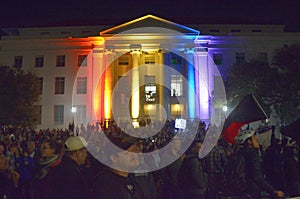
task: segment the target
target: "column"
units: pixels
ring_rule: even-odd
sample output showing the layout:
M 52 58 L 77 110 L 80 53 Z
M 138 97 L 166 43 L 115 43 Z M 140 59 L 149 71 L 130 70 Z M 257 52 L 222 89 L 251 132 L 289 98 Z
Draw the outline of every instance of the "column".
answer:
M 133 121 L 133 125 L 136 127 L 138 127 L 138 122 L 140 106 L 140 93 L 139 88 L 140 90 L 139 77 L 139 68 L 138 70 L 139 62 L 139 56 L 140 52 L 138 51 L 134 51 L 130 54 L 132 54 L 132 74 L 131 93 L 131 114 Z
M 188 117 L 191 118 L 195 118 L 196 101 L 195 84 L 195 77 L 194 58 L 194 52 L 193 50 L 189 50 L 186 52 L 187 56 L 187 67 L 188 91 Z
M 171 73 L 170 66 L 171 68 L 170 61 L 170 53 L 166 51 L 159 53 L 161 62 L 161 64 L 164 64 L 164 68 L 163 66 L 165 72 L 164 77 L 164 84 L 167 86 L 165 87 L 170 87 L 171 85 Z M 161 103 L 164 107 L 167 113 L 167 118 L 169 119 L 171 118 L 171 114 L 170 97 L 170 91 L 166 89 L 164 89 L 162 96 L 164 99 L 163 103 Z
M 91 82 L 92 92 L 90 97 L 91 103 L 92 122 L 93 121 L 101 120 L 103 116 L 103 92 L 104 82 L 102 82 L 102 73 L 104 72 L 105 68 L 105 56 L 103 55 L 103 51 L 94 50 L 93 53 L 93 60 L 91 74 Z
M 114 57 L 113 53 L 109 52 L 105 54 L 106 58 L 106 65 L 105 63 L 106 68 L 104 74 L 104 96 L 103 100 L 104 106 L 104 119 L 107 120 L 111 119 L 112 117 L 112 90 L 113 82 L 112 78 L 113 78 L 112 74 L 113 66 L 113 61 Z
M 209 122 L 210 113 L 209 112 L 209 80 L 208 61 L 208 54 L 206 50 L 201 51 L 203 52 L 197 52 L 197 57 L 199 73 L 199 93 L 200 99 L 199 119 L 206 122 Z

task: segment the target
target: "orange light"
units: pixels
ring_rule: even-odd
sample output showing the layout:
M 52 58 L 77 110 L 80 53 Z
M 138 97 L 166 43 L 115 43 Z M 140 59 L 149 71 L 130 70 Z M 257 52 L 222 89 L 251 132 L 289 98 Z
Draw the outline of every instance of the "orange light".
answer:
M 105 80 L 104 85 L 105 83 L 104 90 L 104 119 L 109 119 L 111 118 L 112 102 L 112 79 L 111 72 L 111 68 L 110 66 L 106 68 L 105 75 Z

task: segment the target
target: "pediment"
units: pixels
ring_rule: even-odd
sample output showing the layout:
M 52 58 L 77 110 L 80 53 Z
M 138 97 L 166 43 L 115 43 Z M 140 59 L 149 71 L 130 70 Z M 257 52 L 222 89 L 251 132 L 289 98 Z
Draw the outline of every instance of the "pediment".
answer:
M 123 24 L 114 27 L 101 32 L 100 33 L 101 36 L 111 36 L 113 35 L 125 33 L 132 30 L 137 29 L 139 34 L 151 34 L 151 32 L 149 32 L 149 28 L 163 28 L 178 32 L 182 34 L 188 35 L 192 35 L 196 36 L 200 34 L 200 31 L 181 25 L 161 18 L 153 15 L 148 15 L 141 17 Z M 144 33 L 142 28 L 146 28 Z

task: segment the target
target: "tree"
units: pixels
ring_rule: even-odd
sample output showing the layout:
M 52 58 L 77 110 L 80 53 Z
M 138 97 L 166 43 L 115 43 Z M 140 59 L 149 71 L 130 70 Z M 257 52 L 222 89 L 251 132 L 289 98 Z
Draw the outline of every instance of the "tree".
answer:
M 23 70 L 11 68 L 7 66 L 0 66 L 0 71 L 0 125 L 5 125 L 12 124 L 10 125 L 34 126 L 37 121 L 37 106 L 34 105 L 38 102 L 40 94 L 40 90 L 38 81 L 37 76 L 30 72 L 24 72 Z
M 254 95 L 267 113 L 270 113 L 270 106 L 273 102 L 272 99 L 275 92 L 274 87 L 278 78 L 278 73 L 276 69 L 271 67 L 267 62 L 262 61 L 258 59 L 253 59 L 243 64 L 234 64 L 228 73 L 228 77 L 225 81 L 226 92 L 228 103 L 228 105 L 232 107 L 236 104 L 248 94 L 254 94 Z
M 278 84 L 278 89 L 276 95 L 277 100 L 276 101 L 275 107 L 282 120 L 286 123 L 290 123 L 300 117 L 300 78 L 299 80 L 300 74 L 300 44 L 294 44 L 289 46 L 286 45 L 282 48 L 276 50 L 273 58 L 273 62 L 275 66 L 279 69 L 280 77 Z
M 250 93 L 254 94 L 269 116 L 272 106 L 282 122 L 288 123 L 291 122 L 300 116 L 300 83 L 299 79 L 300 75 L 300 45 L 290 45 L 276 50 L 273 59 L 273 64 L 270 66 L 269 64 L 258 59 L 253 59 L 243 64 L 234 64 L 228 73 L 228 77 L 225 81 L 226 92 L 229 105 L 233 106 L 239 102 L 243 97 Z

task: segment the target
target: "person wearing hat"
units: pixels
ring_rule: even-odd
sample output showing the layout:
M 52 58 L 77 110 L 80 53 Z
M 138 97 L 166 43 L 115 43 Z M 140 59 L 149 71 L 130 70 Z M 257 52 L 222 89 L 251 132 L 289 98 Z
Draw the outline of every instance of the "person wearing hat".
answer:
M 241 147 L 237 153 L 245 158 L 247 189 L 244 194 L 252 197 L 250 198 L 262 198 L 261 191 L 265 191 L 269 193 L 273 197 L 277 197 L 281 198 L 285 195 L 282 191 L 278 191 L 273 188 L 268 181 L 264 179 L 261 169 L 261 165 L 260 158 L 258 153 L 259 145 L 257 138 L 254 134 L 255 132 L 251 130 L 244 130 L 246 131 L 241 131 L 235 139 L 237 143 Z
M 51 198 L 60 199 L 72 198 L 73 199 L 79 199 L 88 198 L 88 186 L 86 182 L 85 178 L 82 174 L 80 165 L 84 165 L 87 155 L 87 148 L 86 150 L 87 143 L 83 137 L 77 136 L 71 136 L 66 140 L 64 149 L 65 151 L 61 164 L 57 168 L 55 174 L 55 184 L 53 187 L 53 192 Z
M 111 166 L 106 168 L 97 175 L 93 184 L 91 198 L 112 199 L 143 199 L 145 198 L 141 188 L 136 182 L 133 175 L 130 175 L 130 171 L 131 171 L 138 167 L 139 163 L 138 154 L 139 150 L 137 141 L 133 139 L 130 139 L 122 137 L 109 137 L 110 142 L 119 148 L 116 151 L 111 145 L 104 148 L 104 152 L 108 157 L 108 165 Z

